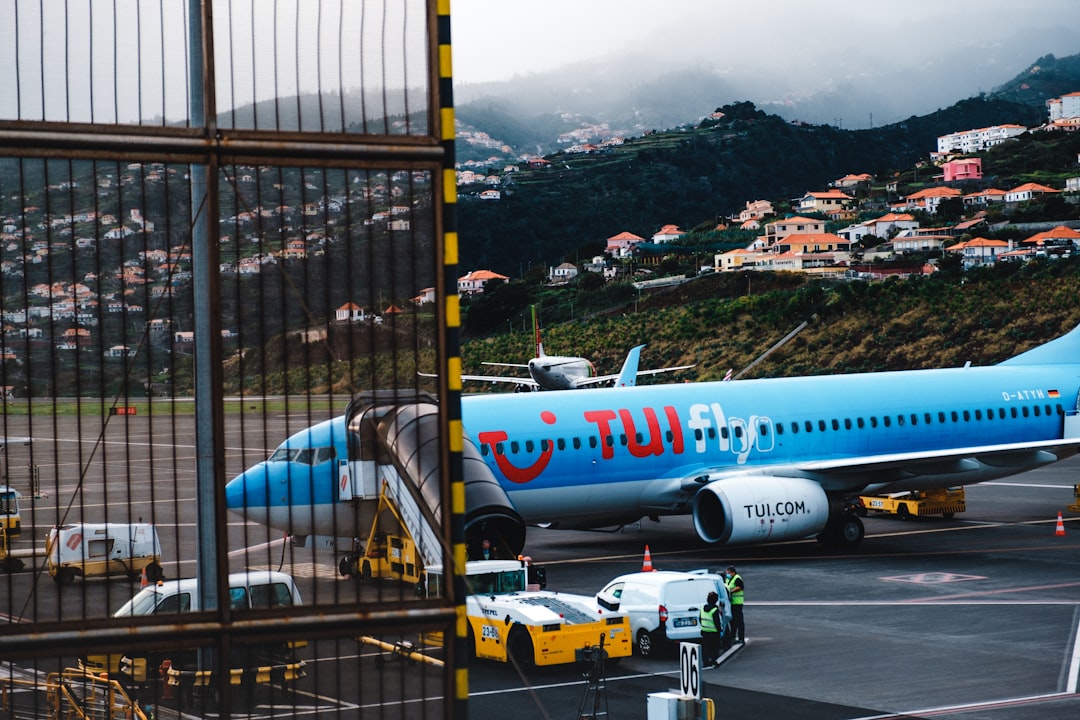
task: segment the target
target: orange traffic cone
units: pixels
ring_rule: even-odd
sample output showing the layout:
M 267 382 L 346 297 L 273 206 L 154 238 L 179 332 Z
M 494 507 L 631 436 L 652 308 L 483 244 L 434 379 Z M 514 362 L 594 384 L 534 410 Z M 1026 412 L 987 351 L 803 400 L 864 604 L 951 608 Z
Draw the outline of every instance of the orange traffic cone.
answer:
M 146 568 L 145 566 L 142 570 L 141 574 L 140 587 L 143 588 L 147 587 L 149 584 Z
M 1055 536 L 1065 536 L 1065 532 L 1063 522 L 1062 513 L 1059 511 L 1057 518 L 1056 528 L 1055 532 Z
M 650 551 L 648 545 L 646 545 L 645 548 L 643 565 L 642 572 L 649 572 L 654 570 L 651 559 Z

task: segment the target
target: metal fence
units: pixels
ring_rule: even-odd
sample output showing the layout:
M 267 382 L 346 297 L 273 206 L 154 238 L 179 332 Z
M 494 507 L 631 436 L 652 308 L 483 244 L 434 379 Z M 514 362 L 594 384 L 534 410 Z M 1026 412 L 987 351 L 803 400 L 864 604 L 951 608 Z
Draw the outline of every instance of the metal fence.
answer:
M 463 510 L 441 500 L 461 493 L 460 394 L 445 381 L 458 356 L 448 3 L 432 0 L 13 1 L 0 10 L 0 395 L 3 409 L 0 497 L 0 717 L 58 717 L 66 713 L 225 716 L 267 707 L 273 716 L 464 717 L 460 580 L 443 597 L 425 597 L 417 566 L 459 567 L 464 559 Z M 390 661 L 416 662 L 407 674 Z

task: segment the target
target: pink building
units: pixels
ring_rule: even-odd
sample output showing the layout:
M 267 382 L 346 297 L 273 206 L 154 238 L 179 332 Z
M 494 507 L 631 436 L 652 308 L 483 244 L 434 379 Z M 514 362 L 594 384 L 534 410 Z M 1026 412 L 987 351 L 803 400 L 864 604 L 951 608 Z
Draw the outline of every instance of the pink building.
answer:
M 949 161 L 943 164 L 944 178 L 945 182 L 965 180 L 973 180 L 982 178 L 981 158 L 966 158 Z

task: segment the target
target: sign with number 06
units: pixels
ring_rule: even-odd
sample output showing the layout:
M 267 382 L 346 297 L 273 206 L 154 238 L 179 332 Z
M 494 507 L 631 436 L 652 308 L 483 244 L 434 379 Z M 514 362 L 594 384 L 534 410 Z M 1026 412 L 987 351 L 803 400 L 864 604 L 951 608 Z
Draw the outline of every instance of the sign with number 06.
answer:
M 700 701 L 702 696 L 701 681 L 701 644 L 682 642 L 680 646 L 679 656 L 680 660 L 680 691 L 683 696 L 692 696 Z

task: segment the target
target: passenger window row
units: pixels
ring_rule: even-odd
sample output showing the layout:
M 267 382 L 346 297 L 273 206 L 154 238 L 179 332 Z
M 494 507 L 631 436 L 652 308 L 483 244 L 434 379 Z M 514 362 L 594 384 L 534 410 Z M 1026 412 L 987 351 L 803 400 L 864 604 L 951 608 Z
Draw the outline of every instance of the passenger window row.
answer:
M 834 418 L 827 423 L 823 418 L 816 421 L 817 431 L 824 432 L 830 428 L 835 431 L 839 431 L 842 425 L 845 430 L 886 427 L 911 425 L 915 426 L 919 424 L 932 425 L 935 421 L 940 425 L 963 422 L 1004 420 L 1011 419 L 1057 415 L 1064 416 L 1064 408 L 1059 404 L 1053 406 L 1047 404 L 1030 406 L 989 408 L 984 413 L 982 409 L 931 413 L 931 412 L 890 415 L 881 416 L 880 420 L 877 416 L 864 417 L 838 419 Z M 797 434 L 801 429 L 807 433 L 815 432 L 814 421 L 806 420 L 800 428 L 800 422 L 794 421 L 790 423 L 791 434 Z M 783 423 L 776 423 L 776 435 L 782 435 L 785 430 Z
M 931 412 L 878 416 L 823 420 L 793 421 L 789 423 L 790 432 L 795 435 L 802 431 L 806 433 L 818 432 L 834 431 L 884 427 L 925 425 L 980 421 L 991 421 L 1057 415 L 1064 416 L 1064 408 L 1059 404 L 1054 406 L 1047 405 L 1018 406 L 981 409 L 931 413 Z M 560 451 L 566 450 L 568 445 L 578 451 L 586 444 L 593 449 L 600 446 L 599 436 L 575 437 L 568 440 L 564 438 L 554 439 L 555 447 Z M 517 454 L 523 450 L 532 455 L 538 446 L 535 440 L 518 441 L 509 441 L 509 454 Z M 726 426 L 719 428 L 720 437 L 726 440 L 731 438 L 742 439 L 745 434 L 744 428 L 737 425 L 730 429 Z M 629 441 L 626 433 L 606 435 L 605 442 L 608 447 L 613 447 L 617 436 L 620 445 L 627 446 Z M 718 429 L 711 427 L 706 430 L 696 429 L 693 434 L 696 440 L 716 438 Z M 767 437 L 772 423 L 760 423 L 758 427 L 758 438 Z M 543 439 L 538 442 L 541 452 L 548 452 L 552 447 L 552 440 Z M 496 454 L 505 455 L 507 451 L 506 444 L 501 442 L 495 445 Z M 775 423 L 775 435 L 783 435 L 785 431 L 784 422 Z M 673 433 L 669 430 L 663 435 L 668 446 L 674 441 Z M 487 443 L 480 446 L 481 455 L 488 456 L 491 451 Z M 640 446 L 646 442 L 640 432 L 635 435 L 635 442 Z

